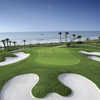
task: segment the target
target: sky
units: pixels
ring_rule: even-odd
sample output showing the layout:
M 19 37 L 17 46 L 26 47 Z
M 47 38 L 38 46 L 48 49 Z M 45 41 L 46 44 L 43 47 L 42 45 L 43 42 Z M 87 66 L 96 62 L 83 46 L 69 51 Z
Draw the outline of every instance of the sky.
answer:
M 99 31 L 100 29 L 100 0 L 0 0 L 0 32 L 13 32 L 32 31 L 91 31 L 89 30 Z

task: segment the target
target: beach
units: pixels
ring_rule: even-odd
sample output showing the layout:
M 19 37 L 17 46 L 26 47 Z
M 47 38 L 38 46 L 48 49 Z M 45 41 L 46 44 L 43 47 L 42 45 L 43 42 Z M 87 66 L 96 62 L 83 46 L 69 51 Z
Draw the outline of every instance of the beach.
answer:
M 6 32 L 4 33 L 0 32 L 0 40 L 7 38 L 11 39 L 12 41 L 16 41 L 18 45 L 23 45 L 22 39 L 23 41 L 25 39 L 27 42 L 27 44 L 31 44 L 46 43 L 53 43 L 57 42 L 58 44 L 59 40 L 59 37 L 58 32 Z M 67 41 L 71 41 L 71 37 L 69 37 L 73 34 L 82 35 L 82 38 L 83 40 L 87 38 L 87 37 L 93 39 L 95 39 L 99 37 L 100 35 L 100 31 L 69 31 L 70 35 L 68 36 L 69 38 Z M 63 31 L 62 34 L 63 32 L 62 37 L 62 42 L 64 42 L 65 40 L 65 35 Z M 0 46 L 2 46 L 2 44 L 0 41 Z

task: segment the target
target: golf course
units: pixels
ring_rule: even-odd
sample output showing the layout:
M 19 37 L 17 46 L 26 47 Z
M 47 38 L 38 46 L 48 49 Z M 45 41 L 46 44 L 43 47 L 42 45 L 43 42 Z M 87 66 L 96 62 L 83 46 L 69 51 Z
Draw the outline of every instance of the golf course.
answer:
M 100 0 L 0 0 L 0 100 L 100 100 Z
M 17 52 L 23 52 L 31 55 L 25 59 L 15 63 L 9 64 L 4 66 L 0 66 L 0 89 L 2 92 L 2 89 L 5 83 L 16 76 L 33 73 L 39 76 L 39 80 L 32 90 L 32 95 L 38 98 L 42 98 L 46 96 L 50 93 L 56 93 L 62 96 L 70 96 L 73 91 L 70 87 L 66 86 L 59 81 L 58 78 L 59 75 L 65 73 L 71 73 L 81 75 L 92 81 L 94 83 L 95 83 L 98 88 L 100 88 L 100 63 L 99 61 L 95 61 L 87 57 L 89 56 L 78 52 L 82 50 L 83 50 L 91 52 L 100 52 L 100 50 L 99 48 L 87 47 L 81 47 L 75 48 L 63 46 L 62 47 L 52 46 L 50 47 L 35 47 L 22 49 L 17 50 Z M 81 84 L 79 83 L 78 83 L 76 84 Z M 4 99 L 2 100 L 7 100 L 5 99 Z M 33 100 L 35 100 L 34 98 Z

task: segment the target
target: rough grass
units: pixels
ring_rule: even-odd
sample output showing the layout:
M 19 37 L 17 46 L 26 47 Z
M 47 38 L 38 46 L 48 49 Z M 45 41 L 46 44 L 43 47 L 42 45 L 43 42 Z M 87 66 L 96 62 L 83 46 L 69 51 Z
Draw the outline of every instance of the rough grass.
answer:
M 61 53 L 67 51 L 65 52 L 70 51 L 69 53 L 72 52 L 72 55 L 76 56 L 75 60 L 76 62 L 79 58 L 80 60 L 80 62 L 75 64 L 71 64 L 66 65 L 60 64 L 60 66 L 57 64 L 54 63 L 62 63 L 59 61 L 62 60 L 57 57 L 59 56 L 59 52 L 55 55 L 56 60 L 58 59 L 58 62 L 57 61 L 52 63 L 53 64 L 48 64 L 44 63 L 45 59 L 44 61 L 45 58 L 38 54 L 38 50 L 42 49 L 47 51 L 48 47 L 39 47 L 35 48 L 25 49 L 24 51 L 31 54 L 32 55 L 28 58 L 22 61 L 18 62 L 14 64 L 9 65 L 1 67 L 0 68 L 0 90 L 4 84 L 8 80 L 17 75 L 19 75 L 27 73 L 35 73 L 39 75 L 40 76 L 40 80 L 38 84 L 32 90 L 33 95 L 40 98 L 45 96 L 49 93 L 52 92 L 56 92 L 60 94 L 61 95 L 66 96 L 70 94 L 71 92 L 71 90 L 67 87 L 66 87 L 58 81 L 58 75 L 62 73 L 73 73 L 80 74 L 88 78 L 97 84 L 97 85 L 100 89 L 100 62 L 98 62 L 88 59 L 87 55 L 79 54 L 78 51 L 83 50 L 96 51 L 100 51 L 100 49 L 90 47 L 88 48 L 86 47 L 82 48 L 55 48 L 55 53 L 57 49 L 58 50 L 61 50 Z M 63 55 L 62 58 L 63 59 L 63 56 L 66 58 L 65 59 L 63 60 L 67 59 L 69 59 L 69 56 L 65 55 L 67 56 Z M 51 63 L 52 59 L 51 55 L 50 58 L 50 63 Z M 37 57 L 38 56 L 39 61 L 36 61 Z M 73 62 L 74 63 L 73 57 L 72 58 Z M 54 56 L 54 55 L 50 54 L 53 56 Z M 40 62 L 41 61 L 43 62 Z
M 0 62 L 4 61 L 5 59 L 5 57 L 15 57 L 17 56 L 8 51 L 4 50 L 0 50 Z

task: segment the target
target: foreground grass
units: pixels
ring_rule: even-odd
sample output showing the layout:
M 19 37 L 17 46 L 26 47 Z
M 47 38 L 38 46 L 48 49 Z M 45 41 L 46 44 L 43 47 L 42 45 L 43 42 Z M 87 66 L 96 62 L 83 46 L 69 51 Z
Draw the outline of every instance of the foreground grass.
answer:
M 83 50 L 96 51 L 100 51 L 100 49 L 90 47 L 78 48 L 56 48 L 54 49 L 56 53 L 55 56 L 53 53 L 55 52 L 51 50 L 53 48 L 43 47 L 33 47 L 35 48 L 26 49 L 23 51 L 31 54 L 31 56 L 30 57 L 24 60 L 17 63 L 1 67 L 0 68 L 0 90 L 6 81 L 17 75 L 19 75 L 27 73 L 35 73 L 39 75 L 40 79 L 39 83 L 35 86 L 32 90 L 33 95 L 37 97 L 43 97 L 47 95 L 48 93 L 52 92 L 56 92 L 60 94 L 61 95 L 66 96 L 70 94 L 71 92 L 71 90 L 67 87 L 66 87 L 58 81 L 58 75 L 62 73 L 73 73 L 80 74 L 88 78 L 97 84 L 97 85 L 100 89 L 100 62 L 98 62 L 88 59 L 87 55 L 79 54 L 78 51 Z M 46 55 L 44 56 L 40 54 L 42 53 L 46 53 Z M 54 58 L 54 63 L 52 59 L 52 58 Z M 66 59 L 70 60 L 69 61 L 68 63 L 67 60 Z M 69 62 L 72 63 L 73 64 L 69 64 Z M 61 54 L 61 59 L 59 59 L 60 57 Z M 63 62 L 63 60 L 66 60 L 66 61 Z M 75 63 L 76 62 L 78 63 Z M 64 63 L 66 64 L 63 64 Z

